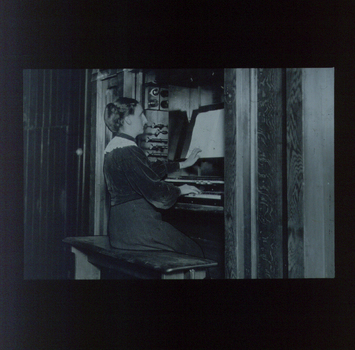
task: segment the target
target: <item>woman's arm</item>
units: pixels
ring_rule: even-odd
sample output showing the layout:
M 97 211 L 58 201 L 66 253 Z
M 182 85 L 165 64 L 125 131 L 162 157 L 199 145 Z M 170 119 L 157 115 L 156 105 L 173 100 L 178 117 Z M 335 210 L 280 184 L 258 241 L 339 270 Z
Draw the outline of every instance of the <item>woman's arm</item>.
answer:
M 127 154 L 121 165 L 125 173 L 127 179 L 134 191 L 141 195 L 149 202 L 158 208 L 167 209 L 173 205 L 181 194 L 181 192 L 179 188 L 171 184 L 169 184 L 161 180 L 161 172 L 159 175 L 153 168 L 152 164 L 141 150 L 136 147 L 127 148 Z
M 202 150 L 198 148 L 195 148 L 191 153 L 190 155 L 185 161 L 181 162 L 164 162 L 159 160 L 155 162 L 151 162 L 152 169 L 159 175 L 160 179 L 163 179 L 166 175 L 174 172 L 180 169 L 183 169 L 191 166 L 194 165 L 199 158 L 199 154 Z

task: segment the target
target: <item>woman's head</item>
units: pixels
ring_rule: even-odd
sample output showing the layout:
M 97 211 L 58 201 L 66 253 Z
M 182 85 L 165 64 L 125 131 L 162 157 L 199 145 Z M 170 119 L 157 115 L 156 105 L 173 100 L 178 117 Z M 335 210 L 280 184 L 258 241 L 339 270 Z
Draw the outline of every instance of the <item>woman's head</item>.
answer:
M 110 131 L 117 134 L 124 123 L 125 117 L 135 114 L 135 110 L 138 105 L 138 101 L 134 99 L 125 97 L 122 97 L 117 99 L 114 103 L 110 103 L 106 106 L 104 116 L 104 120 L 106 125 Z

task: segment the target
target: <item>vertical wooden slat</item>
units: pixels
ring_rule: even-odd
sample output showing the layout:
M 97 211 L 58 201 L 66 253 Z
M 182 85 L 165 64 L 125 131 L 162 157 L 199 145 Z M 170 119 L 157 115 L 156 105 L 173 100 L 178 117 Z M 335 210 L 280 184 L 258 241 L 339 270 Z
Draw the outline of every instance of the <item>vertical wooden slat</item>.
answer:
M 250 142 L 251 146 L 250 155 L 250 176 L 251 190 L 250 195 L 251 207 L 250 211 L 251 215 L 251 278 L 257 278 L 257 263 L 258 241 L 257 237 L 258 229 L 257 211 L 258 205 L 258 176 L 257 178 L 258 170 L 258 157 L 257 159 L 258 152 L 257 133 L 258 127 L 257 123 L 258 115 L 258 108 L 257 89 L 258 85 L 257 76 L 257 69 L 250 69 L 250 129 Z
M 50 119 L 50 113 L 51 91 L 52 85 L 51 87 L 52 70 L 44 70 L 44 82 L 43 103 L 43 124 L 42 122 L 43 127 L 48 128 Z
M 96 118 L 96 128 L 95 149 L 93 150 L 95 153 L 95 186 L 94 201 L 95 199 L 94 208 L 94 235 L 105 235 L 107 229 L 104 225 L 103 219 L 105 215 L 106 197 L 106 191 L 103 173 L 102 173 L 104 150 L 105 146 L 106 134 L 105 125 L 103 121 L 103 114 L 106 100 L 105 97 L 105 93 L 108 83 L 107 79 L 102 81 L 99 77 L 97 80 L 97 93 L 96 112 L 95 110 Z
M 135 73 L 130 70 L 124 69 L 123 72 L 123 83 L 124 81 L 123 88 L 123 96 L 126 97 L 135 98 L 135 93 L 136 95 L 135 88 Z
M 36 205 L 37 201 L 36 190 L 36 159 L 38 156 L 38 149 L 36 128 L 38 113 L 38 70 L 33 70 L 31 73 L 31 87 L 30 104 L 29 127 L 29 141 L 30 146 L 28 150 L 29 153 L 28 164 L 29 169 L 28 176 L 29 191 L 28 196 L 29 199 L 28 204 L 28 210 L 30 218 L 28 221 L 28 225 L 29 241 L 28 239 L 29 246 L 30 272 L 32 274 L 36 271 L 35 258 L 37 255 L 37 244 L 36 234 L 37 230 L 36 223 Z
M 334 70 L 330 68 L 302 69 L 303 85 L 304 143 L 304 231 L 304 274 L 306 278 L 334 277 L 334 195 L 333 191 L 334 181 L 334 96 Z
M 45 158 L 46 165 L 45 182 L 41 185 L 44 189 L 45 197 L 44 205 L 45 221 L 44 229 L 46 233 L 44 237 L 43 245 L 44 247 L 43 253 L 46 257 L 46 263 L 44 268 L 46 277 L 50 275 L 50 267 L 48 263 L 48 257 L 51 253 L 49 247 L 50 233 L 52 230 L 52 224 L 51 220 L 52 214 L 52 209 L 51 202 L 52 204 L 51 189 L 51 179 L 55 169 L 54 162 L 55 161 L 51 162 L 52 147 L 51 140 L 51 131 L 52 115 L 54 115 L 53 106 L 52 102 L 57 100 L 53 97 L 55 90 L 54 91 L 53 74 L 54 76 L 53 70 L 49 70 L 47 75 L 49 80 L 47 85 L 45 101 L 45 111 L 46 117 L 44 122 L 45 130 L 45 139 L 44 146 L 46 151 Z
M 39 220 L 38 225 L 38 237 L 37 235 L 39 250 L 38 248 L 39 256 L 39 264 L 42 266 L 46 266 L 45 262 L 46 258 L 45 252 L 46 231 L 44 226 L 45 222 L 44 202 L 45 200 L 44 196 L 45 194 L 43 190 L 46 179 L 44 175 L 45 173 L 46 162 L 44 153 L 46 150 L 44 146 L 45 138 L 44 126 L 45 116 L 44 104 L 45 102 L 46 80 L 45 81 L 46 73 L 44 70 L 39 70 L 39 74 L 40 78 L 39 80 L 38 107 L 38 120 L 37 129 L 38 137 L 39 155 L 38 160 L 39 164 L 34 166 L 38 169 L 38 176 L 36 180 L 38 184 L 39 189 L 38 193 L 37 206 Z M 46 269 L 41 269 L 42 276 L 46 276 Z
M 288 278 L 300 278 L 304 277 L 303 247 L 303 180 L 303 142 L 302 87 L 302 69 L 286 69 L 286 102 L 287 124 L 287 197 L 288 239 Z
M 63 70 L 58 70 L 57 73 L 57 81 L 56 102 L 56 118 L 53 125 L 54 126 L 62 125 L 63 123 L 63 100 L 64 96 L 63 96 L 65 88 L 63 82 Z
M 63 249 L 62 240 L 65 236 L 66 219 L 67 209 L 66 175 L 67 171 L 65 164 L 66 160 L 67 136 L 68 126 L 62 126 L 60 127 L 56 127 L 53 131 L 53 140 L 56 169 L 54 176 L 53 189 L 53 225 L 49 234 L 49 245 L 51 253 L 49 257 L 51 269 L 51 279 L 55 276 L 61 277 L 64 262 L 63 259 Z
M 76 74 L 76 79 L 73 86 L 77 86 L 77 93 L 73 105 L 75 107 L 72 118 L 74 122 L 77 121 L 76 128 L 74 131 L 76 139 L 76 144 L 74 156 L 76 160 L 77 164 L 76 205 L 75 212 L 75 235 L 78 236 L 80 231 L 81 211 L 81 205 L 80 196 L 82 192 L 82 185 L 83 181 L 82 174 L 82 166 L 83 154 L 76 153 L 79 149 L 83 150 L 83 140 L 84 120 L 84 116 L 83 112 L 84 108 L 85 93 L 83 83 L 83 73 L 77 69 Z
M 50 146 L 50 128 L 46 128 L 44 131 L 44 138 L 43 140 L 45 149 L 44 156 L 45 161 L 46 165 L 45 171 L 43 174 L 45 180 L 43 181 L 41 185 L 43 188 L 44 193 L 43 210 L 44 219 L 43 225 L 43 229 L 45 233 L 43 241 L 43 254 L 47 257 L 50 252 L 48 249 L 48 242 L 49 238 L 48 238 L 51 227 L 49 217 L 50 219 L 50 202 L 51 198 L 49 188 L 50 190 L 50 174 L 54 171 L 50 166 L 50 153 L 51 155 Z M 46 264 L 45 270 L 47 276 L 49 273 L 48 264 Z
M 250 180 L 251 170 L 251 150 L 250 99 L 251 95 L 250 88 L 250 69 L 225 69 L 225 92 L 226 96 L 225 107 L 225 256 L 226 278 L 251 278 L 251 184 Z
M 29 222 L 31 218 L 31 215 L 29 215 L 29 184 L 28 180 L 29 168 L 29 159 L 30 155 L 29 148 L 29 138 L 30 108 L 31 80 L 31 70 L 23 70 L 23 111 L 24 133 L 24 276 L 26 279 L 30 272 L 29 270 L 30 256 L 30 232 L 29 228 L 31 226 Z
M 29 128 L 34 127 L 36 126 L 37 106 L 37 101 L 38 81 L 38 71 L 36 70 L 31 70 L 31 87 L 29 115 L 29 122 L 28 126 Z
M 54 126 L 58 124 L 57 123 L 59 112 L 59 108 L 58 104 L 59 98 L 59 74 L 60 70 L 52 70 L 52 88 L 51 109 L 51 113 L 50 126 Z
M 323 134 L 322 153 L 324 154 L 323 161 L 323 172 L 324 180 L 323 184 L 324 192 L 324 214 L 325 218 L 324 241 L 325 256 L 324 267 L 324 278 L 335 278 L 334 254 L 335 250 L 334 243 L 334 236 L 335 232 L 334 221 L 334 68 L 327 68 L 322 71 L 322 80 L 321 84 L 322 94 L 322 118 Z
M 37 100 L 38 98 L 37 107 L 37 116 L 36 127 L 40 128 L 43 127 L 43 119 L 44 121 L 43 114 L 43 106 L 45 83 L 45 74 L 43 69 L 39 69 L 38 72 L 38 91 Z
M 281 69 L 259 69 L 258 72 L 258 220 L 259 232 L 258 243 L 259 247 L 258 278 L 282 278 L 282 163 L 282 130 L 281 126 L 282 110 L 282 74 Z
M 33 189 L 34 193 L 32 205 L 33 205 L 33 238 L 34 256 L 38 258 L 36 258 L 36 264 L 40 265 L 43 261 L 42 244 L 43 234 L 40 230 L 41 217 L 40 206 L 41 202 L 40 192 L 41 188 L 39 180 L 41 176 L 41 140 L 42 128 L 34 128 L 34 135 L 33 139 L 35 148 L 34 154 L 36 155 L 34 159 L 33 168 L 34 173 L 33 184 Z M 42 278 L 44 273 L 42 269 L 37 269 L 36 278 Z
M 237 258 L 240 266 L 239 278 L 251 278 L 251 226 L 250 197 L 250 71 L 247 69 L 237 69 L 237 76 L 236 104 L 237 112 L 237 174 L 237 234 L 238 254 Z M 243 273 L 241 270 L 244 264 Z
M 224 171 L 225 185 L 224 209 L 225 223 L 225 278 L 234 279 L 238 277 L 237 268 L 238 267 L 236 250 L 237 246 L 236 235 L 236 220 L 235 216 L 236 208 L 236 190 L 235 188 L 236 178 L 236 107 L 235 103 L 236 73 L 236 69 L 225 69 L 225 76 L 224 80 L 226 97 L 225 108 L 225 167 Z
M 91 120 L 90 137 L 92 141 L 90 144 L 90 174 L 95 174 L 96 149 L 96 145 L 95 141 L 96 137 L 97 109 L 98 99 L 97 95 L 98 85 L 97 78 L 98 80 L 98 74 L 96 70 L 94 70 L 91 79 L 91 107 L 90 105 L 91 113 Z M 89 209 L 90 213 L 89 218 L 89 234 L 94 236 L 95 232 L 95 207 L 96 209 L 95 200 L 95 175 L 90 175 L 90 194 Z
M 90 170 L 89 165 L 90 167 L 90 150 L 89 146 L 90 142 L 90 108 L 89 104 L 91 96 L 91 70 L 85 70 L 85 96 L 84 107 L 83 114 L 84 112 L 83 147 L 82 181 L 81 204 L 81 226 L 80 233 L 83 235 L 89 235 L 89 221 L 88 217 L 89 211 L 85 208 L 89 208 L 89 191 L 86 189 L 89 188 L 90 182 L 89 183 Z
M 136 74 L 136 88 L 135 97 L 140 104 L 144 103 L 143 102 L 143 72 L 141 71 Z
M 43 275 L 48 276 L 48 264 L 46 263 L 48 251 L 48 196 L 48 176 L 49 170 L 48 165 L 49 149 L 48 145 L 49 141 L 49 131 L 48 127 L 49 123 L 48 121 L 50 113 L 50 107 L 49 103 L 50 97 L 50 71 L 44 69 L 43 74 L 43 87 L 42 91 L 43 97 L 42 101 L 43 109 L 42 107 L 41 140 L 41 164 L 39 182 L 40 180 L 40 220 L 39 239 L 41 243 L 41 248 L 40 248 L 42 260 L 40 263 L 43 267 Z
M 34 159 L 33 161 L 35 155 L 34 150 L 35 146 L 33 142 L 33 130 L 29 129 L 27 132 L 28 143 L 27 148 L 27 161 L 26 168 L 27 166 L 26 177 L 27 186 L 26 189 L 26 212 L 25 231 L 25 260 L 27 263 L 25 270 L 25 275 L 30 276 L 33 270 L 33 256 L 34 258 L 33 249 L 33 209 L 34 187 L 34 173 L 33 167 Z

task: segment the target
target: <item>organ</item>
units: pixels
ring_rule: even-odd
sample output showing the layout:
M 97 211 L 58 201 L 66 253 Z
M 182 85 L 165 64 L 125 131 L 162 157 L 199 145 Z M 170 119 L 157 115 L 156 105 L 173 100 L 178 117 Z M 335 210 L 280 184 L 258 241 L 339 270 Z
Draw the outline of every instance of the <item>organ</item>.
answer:
M 201 194 L 193 195 L 186 195 L 179 198 L 175 208 L 188 210 L 201 211 L 223 212 L 224 190 L 224 104 L 220 103 L 201 107 L 193 111 L 191 119 L 189 123 L 185 120 L 187 119 L 186 112 L 175 112 L 169 114 L 169 125 L 171 125 L 169 136 L 168 160 L 181 161 L 187 158 L 192 150 L 197 147 L 201 149 L 200 158 L 194 166 L 186 169 L 181 169 L 177 172 L 169 175 L 165 181 L 173 184 L 177 186 L 185 184 L 193 185 L 201 190 Z

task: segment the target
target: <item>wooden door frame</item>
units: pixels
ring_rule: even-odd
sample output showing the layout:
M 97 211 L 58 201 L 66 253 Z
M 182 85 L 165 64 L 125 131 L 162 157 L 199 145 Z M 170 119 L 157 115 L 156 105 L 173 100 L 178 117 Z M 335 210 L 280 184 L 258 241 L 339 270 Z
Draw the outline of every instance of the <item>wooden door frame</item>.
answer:
M 90 171 L 92 175 L 90 179 L 90 235 L 107 235 L 107 228 L 109 207 L 108 196 L 103 171 L 104 149 L 112 137 L 112 133 L 106 128 L 103 118 L 105 107 L 107 103 L 112 102 L 117 95 L 126 97 L 135 98 L 140 102 L 142 97 L 141 87 L 142 83 L 142 72 L 131 69 L 111 69 L 105 70 L 95 69 L 92 73 L 91 81 L 92 83 L 91 106 L 92 121 L 91 138 L 91 156 L 90 161 L 91 167 Z

